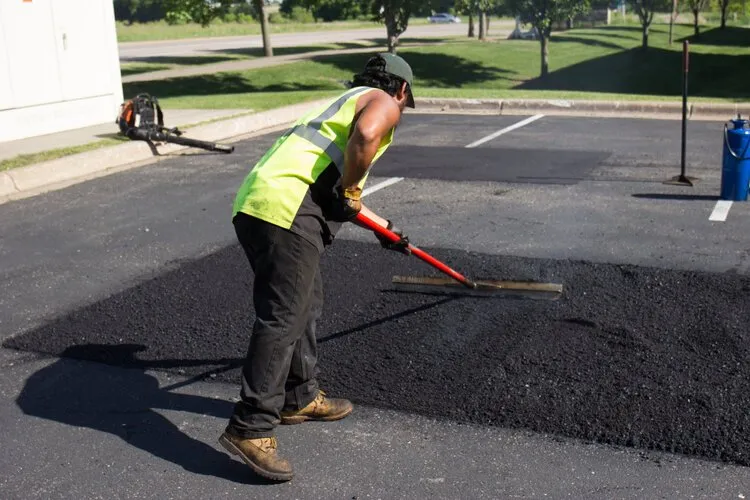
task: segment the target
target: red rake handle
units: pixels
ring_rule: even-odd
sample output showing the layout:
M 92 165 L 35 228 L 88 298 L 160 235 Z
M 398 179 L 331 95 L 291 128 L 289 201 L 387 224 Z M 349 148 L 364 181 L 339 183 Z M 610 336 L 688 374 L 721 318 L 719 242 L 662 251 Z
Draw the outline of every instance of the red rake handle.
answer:
M 422 250 L 410 244 L 409 243 L 408 247 L 412 254 L 444 273 L 461 283 L 469 288 L 475 288 L 476 284 L 464 276 Z M 360 213 L 358 213 L 355 220 L 369 229 L 386 238 L 394 243 L 401 241 L 401 237 L 395 233 L 381 226 L 371 219 Z

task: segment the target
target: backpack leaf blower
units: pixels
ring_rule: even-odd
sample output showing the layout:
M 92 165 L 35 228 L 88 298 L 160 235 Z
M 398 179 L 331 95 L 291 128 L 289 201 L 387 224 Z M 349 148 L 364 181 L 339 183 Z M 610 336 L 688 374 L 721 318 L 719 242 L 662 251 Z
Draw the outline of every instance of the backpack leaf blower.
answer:
M 218 144 L 182 136 L 183 132 L 176 127 L 168 128 L 164 126 L 163 113 L 157 98 L 142 92 L 135 97 L 124 102 L 121 106 L 115 122 L 119 127 L 122 134 L 133 140 L 141 140 L 149 142 L 164 142 L 199 148 L 210 151 L 215 151 L 229 154 L 234 151 L 234 146 Z

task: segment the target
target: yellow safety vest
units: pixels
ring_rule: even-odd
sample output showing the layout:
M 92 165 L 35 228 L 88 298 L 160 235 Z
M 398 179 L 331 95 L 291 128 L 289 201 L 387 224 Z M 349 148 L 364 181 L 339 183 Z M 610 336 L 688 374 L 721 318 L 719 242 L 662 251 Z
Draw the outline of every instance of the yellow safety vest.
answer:
M 233 207 L 233 216 L 241 212 L 290 230 L 310 188 L 327 168 L 335 166 L 340 177 L 344 167 L 344 154 L 354 120 L 357 100 L 364 93 L 378 90 L 368 87 L 356 87 L 316 109 L 309 112 L 301 118 L 283 135 L 275 143 L 258 162 L 245 178 L 236 196 Z M 393 129 L 381 143 L 372 163 L 379 159 L 392 142 L 394 133 Z M 370 170 L 360 184 L 362 188 Z

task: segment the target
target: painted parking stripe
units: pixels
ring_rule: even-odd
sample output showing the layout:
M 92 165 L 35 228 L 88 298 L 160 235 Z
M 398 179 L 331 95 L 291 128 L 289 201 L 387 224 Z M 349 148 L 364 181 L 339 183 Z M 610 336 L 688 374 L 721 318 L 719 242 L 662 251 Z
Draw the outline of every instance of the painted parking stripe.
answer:
M 722 222 L 726 221 L 728 215 L 734 201 L 728 200 L 718 200 L 709 218 L 710 221 L 717 221 Z
M 397 183 L 405 179 L 401 177 L 394 177 L 381 182 L 377 184 L 367 188 L 363 191 L 362 196 L 367 196 L 365 195 L 371 194 L 379 190 Z
M 492 140 L 505 134 L 529 124 L 543 117 L 543 114 L 539 114 L 523 120 L 515 124 L 505 128 L 465 146 L 467 148 L 472 148 L 480 145 Z

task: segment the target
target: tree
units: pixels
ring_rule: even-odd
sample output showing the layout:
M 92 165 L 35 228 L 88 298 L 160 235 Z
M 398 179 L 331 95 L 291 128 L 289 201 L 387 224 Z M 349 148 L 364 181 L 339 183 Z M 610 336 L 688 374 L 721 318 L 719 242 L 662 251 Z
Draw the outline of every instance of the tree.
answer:
M 648 47 L 649 28 L 657 11 L 667 11 L 671 6 L 673 0 L 634 0 L 630 3 L 638 16 L 642 26 L 642 47 L 645 51 Z
M 396 53 L 399 36 L 406 31 L 411 14 L 420 8 L 424 2 L 417 0 L 375 0 L 372 4 L 372 11 L 376 19 L 384 23 L 386 27 L 387 37 L 388 51 L 392 53 Z
M 164 8 L 166 13 L 166 17 L 168 22 L 172 19 L 189 20 L 199 23 L 204 27 L 209 25 L 215 19 L 225 14 L 232 4 L 237 3 L 236 0 L 215 0 L 211 1 L 203 0 L 164 0 Z M 264 6 L 264 0 L 251 0 L 258 14 L 261 27 L 263 44 L 265 56 L 271 57 L 273 54 L 268 26 L 268 22 Z
M 505 0 L 456 0 L 454 6 L 457 13 L 468 15 L 468 37 L 475 37 L 474 21 L 475 17 L 478 19 L 478 38 L 483 41 L 489 33 L 489 14 L 501 12 Z
M 232 0 L 220 0 L 216 2 L 207 2 L 203 0 L 165 0 L 164 5 L 167 21 L 173 23 L 192 21 L 200 24 L 204 27 L 210 25 L 211 21 L 223 14 L 230 5 Z
M 522 22 L 530 24 L 535 27 L 539 34 L 541 49 L 541 78 L 547 77 L 549 71 L 549 40 L 554 23 L 567 20 L 588 11 L 589 7 L 589 0 L 507 0 L 508 8 L 518 16 Z
M 699 22 L 699 18 L 700 12 L 706 9 L 709 4 L 709 0 L 688 0 L 688 6 L 692 12 L 694 16 L 694 31 L 696 37 L 700 35 Z
M 472 38 L 475 36 L 474 21 L 474 15 L 477 9 L 477 0 L 456 0 L 454 6 L 455 12 L 458 14 L 464 14 L 468 16 L 468 37 Z
M 479 12 L 479 40 L 485 40 L 488 34 L 488 30 L 489 14 L 495 6 L 496 2 L 495 0 L 476 0 L 477 8 Z
M 733 0 L 718 0 L 718 4 L 721 11 L 721 23 L 720 28 L 725 30 L 726 26 L 727 16 L 728 9 Z
M 284 0 L 281 4 L 279 11 L 286 15 L 286 17 L 292 18 L 295 10 L 302 9 L 311 13 L 315 20 L 320 20 L 327 22 L 359 18 L 368 11 L 368 5 L 361 0 Z
M 137 22 L 145 22 L 158 20 L 164 18 L 164 13 L 160 1 L 156 0 L 114 0 L 113 6 L 116 20 L 124 21 L 130 24 Z
M 273 57 L 273 51 L 270 38 L 270 30 L 268 24 L 268 16 L 264 6 L 264 0 L 253 0 L 253 4 L 258 15 L 261 26 L 262 41 L 264 50 L 264 57 Z

